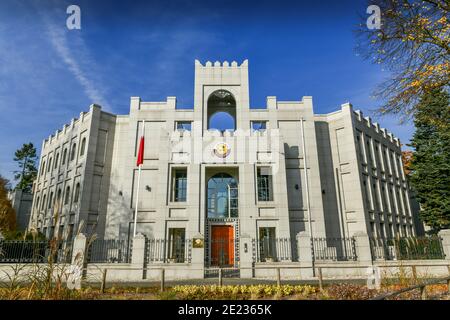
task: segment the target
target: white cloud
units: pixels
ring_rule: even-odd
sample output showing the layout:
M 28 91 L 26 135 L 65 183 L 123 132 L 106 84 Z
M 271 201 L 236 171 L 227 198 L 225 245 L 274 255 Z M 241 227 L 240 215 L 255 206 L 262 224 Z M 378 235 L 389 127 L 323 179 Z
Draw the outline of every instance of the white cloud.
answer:
M 103 94 L 104 88 L 100 81 L 95 82 L 86 70 L 95 70 L 96 64 L 89 56 L 89 51 L 80 33 L 83 31 L 75 30 L 70 31 L 66 28 L 65 23 L 55 23 L 50 16 L 43 12 L 40 12 L 46 27 L 50 42 L 63 62 L 67 65 L 68 69 L 83 88 L 86 95 L 92 102 L 101 105 L 103 110 L 108 111 L 112 111 L 110 106 Z M 68 39 L 68 32 L 72 32 L 73 38 Z

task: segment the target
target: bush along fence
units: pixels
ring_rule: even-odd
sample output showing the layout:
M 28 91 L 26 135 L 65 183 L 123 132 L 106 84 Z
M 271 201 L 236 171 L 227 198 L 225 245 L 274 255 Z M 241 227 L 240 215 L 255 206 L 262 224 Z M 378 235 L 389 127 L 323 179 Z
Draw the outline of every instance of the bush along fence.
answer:
M 255 239 L 245 235 L 224 244 L 205 240 L 201 234 L 189 239 L 156 239 L 138 235 L 132 239 L 97 239 L 89 242 L 83 234 L 77 235 L 73 241 L 0 241 L 0 265 L 43 263 L 51 261 L 59 263 L 74 263 L 81 255 L 85 268 L 124 270 L 118 279 L 147 279 L 161 276 L 159 272 L 164 269 L 168 278 L 186 279 L 191 278 L 202 278 L 209 274 L 219 275 L 218 269 L 234 269 L 233 276 L 245 278 L 272 276 L 283 268 L 298 269 L 289 271 L 280 271 L 284 275 L 300 275 L 306 277 L 317 277 L 316 268 L 335 268 L 339 271 L 355 268 L 353 274 L 364 274 L 361 268 L 383 264 L 397 266 L 410 263 L 424 265 L 428 263 L 432 265 L 450 266 L 450 230 L 443 230 L 437 236 L 429 237 L 387 239 L 369 238 L 365 233 L 357 233 L 352 237 L 338 238 L 316 237 L 311 238 L 306 232 L 301 232 L 294 238 L 275 238 Z

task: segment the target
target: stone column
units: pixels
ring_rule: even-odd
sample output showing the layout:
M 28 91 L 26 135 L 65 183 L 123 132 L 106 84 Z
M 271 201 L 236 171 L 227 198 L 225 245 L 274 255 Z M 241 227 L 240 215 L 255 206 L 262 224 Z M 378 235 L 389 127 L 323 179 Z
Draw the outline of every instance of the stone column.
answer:
M 133 239 L 132 246 L 132 250 L 131 265 L 133 269 L 142 269 L 140 270 L 133 270 L 131 273 L 133 274 L 133 278 L 141 279 L 145 279 L 145 269 L 144 271 L 145 263 L 145 250 L 146 240 L 145 236 L 141 234 L 137 234 Z
M 445 229 L 440 231 L 439 230 L 438 236 L 442 238 L 442 244 L 445 257 L 446 260 L 450 260 L 450 229 Z
M 204 267 L 205 261 L 204 257 L 205 251 L 205 247 L 204 236 L 198 232 L 193 238 L 192 249 L 191 266 L 191 270 L 188 270 L 189 274 L 189 278 L 201 279 L 204 278 Z
M 240 253 L 239 262 L 240 260 L 239 267 L 241 268 L 245 268 L 240 270 L 240 278 L 253 278 L 253 268 L 252 270 L 253 264 L 253 246 L 251 237 L 247 234 L 242 234 L 240 237 L 240 242 L 239 255 Z
M 72 254 L 72 264 L 75 264 L 80 266 L 81 267 L 83 266 L 84 262 L 86 246 L 86 237 L 84 234 L 80 233 L 74 238 Z
M 302 231 L 296 235 L 297 244 L 297 248 L 300 265 L 301 266 L 300 273 L 302 278 L 311 278 L 314 276 L 314 272 L 313 267 L 314 267 L 312 250 L 311 243 L 311 238 L 308 232 Z
M 369 266 L 373 264 L 371 249 L 370 242 L 369 238 L 367 234 L 363 232 L 358 232 L 354 234 L 356 250 L 357 259 L 361 264 Z

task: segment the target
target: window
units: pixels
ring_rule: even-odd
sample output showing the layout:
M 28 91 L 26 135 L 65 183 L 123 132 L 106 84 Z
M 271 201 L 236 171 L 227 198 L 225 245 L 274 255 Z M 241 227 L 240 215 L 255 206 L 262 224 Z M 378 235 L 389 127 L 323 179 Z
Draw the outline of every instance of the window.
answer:
M 47 172 L 50 172 L 51 170 L 52 158 L 50 158 L 48 164 L 47 168 Z
M 258 197 L 258 201 L 273 201 L 273 196 L 272 179 L 271 168 L 269 167 L 259 167 L 257 170 L 257 175 Z
M 41 206 L 41 210 L 44 210 L 46 201 L 46 195 L 44 195 L 43 200 Z
M 265 121 L 252 121 L 251 124 L 252 130 L 258 131 L 262 131 L 267 129 L 267 122 Z
M 172 201 L 179 202 L 185 202 L 187 197 L 187 169 L 185 168 L 178 168 L 173 170 L 173 194 Z
M 71 156 L 70 160 L 73 161 L 75 159 L 76 151 L 76 143 L 75 143 L 72 145 Z
M 73 202 L 76 203 L 78 203 L 79 199 L 80 191 L 80 185 L 81 184 L 77 183 L 75 189 L 74 198 Z
M 174 262 L 182 263 L 185 262 L 185 228 L 169 228 L 169 244 L 168 259 L 170 259 Z
M 217 173 L 208 180 L 207 187 L 207 196 L 208 218 L 223 219 L 223 218 L 238 217 L 238 183 L 236 179 L 227 173 Z
M 81 144 L 80 152 L 80 156 L 83 156 L 85 151 L 86 142 L 86 138 L 83 138 Z
M 64 199 L 64 205 L 65 205 L 69 204 L 70 198 L 70 186 L 67 186 Z
M 40 199 L 38 195 L 36 202 L 36 205 L 35 206 L 36 210 L 39 210 L 39 205 Z
M 260 258 L 262 262 L 268 261 L 270 259 L 274 261 L 276 261 L 276 244 L 275 231 L 275 227 L 261 227 L 260 229 L 259 227 Z
M 46 166 L 46 162 L 44 160 L 41 166 L 40 174 L 43 175 L 45 171 Z
M 63 152 L 62 163 L 62 165 L 64 165 L 66 161 L 67 155 L 67 148 L 65 148 Z
M 191 131 L 192 123 L 191 121 L 177 121 L 176 124 L 176 130 Z
M 53 196 L 53 192 L 51 192 L 49 197 L 48 208 L 49 210 L 52 206 Z
M 57 153 L 54 164 L 54 169 L 56 169 L 59 161 L 59 153 Z

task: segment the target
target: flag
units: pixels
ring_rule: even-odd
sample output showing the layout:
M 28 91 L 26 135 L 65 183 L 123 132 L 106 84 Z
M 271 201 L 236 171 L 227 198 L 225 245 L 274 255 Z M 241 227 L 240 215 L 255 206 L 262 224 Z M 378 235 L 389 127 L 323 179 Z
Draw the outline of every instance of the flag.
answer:
M 143 135 L 140 139 L 139 149 L 138 151 L 137 162 L 137 166 L 139 166 L 143 164 L 144 152 L 144 137 Z

